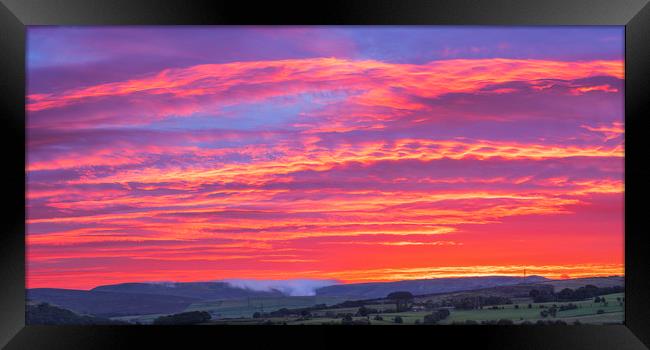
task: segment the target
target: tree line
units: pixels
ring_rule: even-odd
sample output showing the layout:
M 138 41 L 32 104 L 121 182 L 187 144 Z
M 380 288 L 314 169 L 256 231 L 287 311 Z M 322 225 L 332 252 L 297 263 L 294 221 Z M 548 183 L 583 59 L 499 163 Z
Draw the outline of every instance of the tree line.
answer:
M 604 287 L 599 287 L 592 285 L 588 285 L 575 289 L 565 288 L 556 294 L 552 289 L 534 289 L 529 292 L 529 295 L 535 303 L 539 303 L 557 301 L 577 301 L 584 300 L 598 296 L 609 294 L 624 292 L 624 287 L 620 286 Z

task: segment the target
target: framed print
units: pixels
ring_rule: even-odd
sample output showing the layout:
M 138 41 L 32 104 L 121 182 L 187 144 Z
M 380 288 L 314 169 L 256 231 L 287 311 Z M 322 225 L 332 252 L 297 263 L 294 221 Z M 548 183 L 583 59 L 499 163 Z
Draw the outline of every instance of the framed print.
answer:
M 5 126 L 7 219 L 2 245 L 2 345 L 8 348 L 102 348 L 183 345 L 188 341 L 253 344 L 341 344 L 343 337 L 361 346 L 377 343 L 401 346 L 414 339 L 455 346 L 499 348 L 643 349 L 648 347 L 648 283 L 643 200 L 647 193 L 642 104 L 648 97 L 647 73 L 650 8 L 645 1 L 572 1 L 568 2 L 492 1 L 329 2 L 308 7 L 278 3 L 107 1 L 2 1 L 3 122 Z

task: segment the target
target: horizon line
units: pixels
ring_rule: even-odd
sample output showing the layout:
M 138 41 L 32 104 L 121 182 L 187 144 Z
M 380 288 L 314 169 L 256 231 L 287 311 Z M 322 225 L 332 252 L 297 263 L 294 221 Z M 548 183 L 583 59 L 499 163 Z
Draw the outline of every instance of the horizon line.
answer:
M 317 288 L 334 285 L 347 285 L 377 283 L 385 283 L 409 281 L 435 280 L 440 279 L 475 278 L 505 277 L 520 278 L 542 277 L 550 281 L 575 280 L 594 278 L 611 278 L 620 277 L 624 278 L 625 274 L 581 276 L 580 277 L 558 278 L 552 278 L 538 274 L 534 274 L 526 276 L 516 276 L 510 275 L 496 274 L 494 275 L 447 276 L 441 277 L 406 279 L 386 280 L 365 281 L 357 282 L 347 282 L 323 278 L 301 278 L 279 279 L 245 278 L 231 278 L 215 280 L 172 281 L 130 281 L 96 285 L 87 289 L 77 288 L 43 287 L 35 287 L 31 288 L 25 287 L 25 290 L 36 289 L 62 289 L 67 290 L 90 291 L 98 287 L 128 284 L 168 284 L 191 283 L 217 283 L 221 282 L 231 284 L 229 281 L 233 281 L 272 282 L 309 281 L 317 281 L 321 282 L 328 281 L 336 282 L 335 283 L 324 285 Z M 238 287 L 241 289 L 250 289 L 244 288 Z

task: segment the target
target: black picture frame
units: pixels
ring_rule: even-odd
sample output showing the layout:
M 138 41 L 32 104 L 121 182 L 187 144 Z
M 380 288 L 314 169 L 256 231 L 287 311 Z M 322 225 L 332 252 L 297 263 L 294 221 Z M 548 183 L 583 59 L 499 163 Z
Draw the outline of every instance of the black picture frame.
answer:
M 2 192 L 5 206 L 0 235 L 0 345 L 10 349 L 41 349 L 120 348 L 166 346 L 188 346 L 189 342 L 202 341 L 209 346 L 222 347 L 232 340 L 247 346 L 295 345 L 300 346 L 342 346 L 344 336 L 361 346 L 380 345 L 440 347 L 445 343 L 458 347 L 526 349 L 643 349 L 650 346 L 650 299 L 649 250 L 645 238 L 649 231 L 644 203 L 649 194 L 647 181 L 650 172 L 644 147 L 647 115 L 643 113 L 643 107 L 650 98 L 650 9 L 649 0 L 548 0 L 544 1 L 522 0 L 392 0 L 337 0 L 295 3 L 239 1 L 177 0 L 0 0 L 0 86 L 3 164 L 5 180 Z M 391 328 L 387 333 L 382 327 L 299 326 L 295 327 L 252 326 L 189 327 L 171 326 L 25 326 L 25 314 L 25 28 L 30 25 L 155 25 L 183 24 L 333 24 L 468 25 L 624 25 L 626 30 L 625 119 L 626 138 L 625 159 L 625 268 L 626 301 L 624 325 L 598 326 L 419 326 Z

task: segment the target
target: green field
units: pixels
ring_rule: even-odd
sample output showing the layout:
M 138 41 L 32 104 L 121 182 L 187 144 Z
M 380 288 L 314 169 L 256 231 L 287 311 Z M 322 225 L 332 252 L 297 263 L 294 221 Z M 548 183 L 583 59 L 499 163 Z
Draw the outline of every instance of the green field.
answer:
M 594 303 L 592 299 L 583 301 L 571 302 L 579 308 L 557 312 L 556 317 L 549 316 L 545 318 L 540 315 L 540 311 L 546 310 L 554 304 L 558 306 L 569 304 L 565 302 L 531 303 L 532 308 L 528 308 L 529 299 L 519 298 L 520 304 L 499 305 L 497 309 L 486 308 L 477 310 L 451 310 L 450 316 L 438 324 L 442 325 L 457 323 L 462 323 L 468 320 L 480 322 L 493 320 L 508 319 L 516 323 L 527 321 L 534 323 L 539 320 L 551 321 L 560 320 L 572 325 L 575 321 L 585 324 L 597 324 L 622 323 L 624 306 L 620 304 L 617 298 L 623 299 L 623 293 L 604 295 L 608 302 L 608 307 L 600 303 Z M 286 323 L 287 325 L 300 324 L 322 324 L 327 323 L 340 324 L 342 319 L 323 317 L 326 311 L 337 313 L 355 313 L 359 308 L 334 308 L 314 312 L 312 319 L 304 320 L 293 318 L 268 318 L 262 319 L 238 318 L 215 320 L 209 323 L 214 324 L 257 324 L 269 321 L 278 324 Z M 405 324 L 415 324 L 416 320 L 422 322 L 425 315 L 431 313 L 427 311 L 409 311 L 407 312 L 370 314 L 369 319 L 371 324 L 384 325 L 395 325 L 394 318 L 399 315 Z M 380 309 L 393 306 L 388 304 L 386 305 L 370 305 L 369 307 Z M 373 320 L 376 315 L 382 316 L 384 320 Z M 356 320 L 367 319 L 363 317 L 352 317 Z M 598 310 L 602 310 L 603 314 L 597 314 Z M 543 305 L 546 309 L 539 307 Z
M 577 305 L 576 309 L 557 311 L 555 316 L 541 317 L 540 312 L 554 306 L 568 305 L 568 302 L 533 303 L 531 299 L 526 297 L 511 297 L 513 304 L 497 305 L 495 310 L 492 306 L 486 306 L 481 309 L 461 310 L 451 309 L 449 317 L 437 323 L 442 325 L 446 324 L 463 323 L 469 320 L 478 322 L 487 321 L 510 320 L 514 323 L 561 320 L 567 323 L 610 324 L 623 322 L 624 293 L 604 295 L 608 302 L 606 306 L 601 303 L 594 303 L 592 298 L 588 300 L 570 302 Z M 355 315 L 360 307 L 333 308 L 312 310 L 310 318 L 302 318 L 297 316 L 253 318 L 255 312 L 266 313 L 284 308 L 289 309 L 296 309 L 312 307 L 319 304 L 334 305 L 343 302 L 347 298 L 337 297 L 304 296 L 298 297 L 258 298 L 211 301 L 193 303 L 183 311 L 207 311 L 213 316 L 209 324 L 257 324 L 269 322 L 276 324 L 341 324 L 341 318 L 332 317 L 332 315 L 348 314 Z M 395 309 L 395 304 L 385 301 L 381 304 L 367 303 L 366 307 L 379 310 L 377 314 L 370 314 L 368 318 L 355 316 L 353 320 L 369 320 L 371 324 L 395 325 L 394 319 L 398 316 L 402 318 L 404 324 L 414 324 L 423 322 L 425 316 L 432 312 L 427 310 L 400 312 L 389 312 Z M 118 317 L 112 319 L 135 323 L 150 324 L 161 314 Z M 415 301 L 421 303 L 427 300 L 438 300 L 449 296 L 450 294 L 416 297 Z M 456 293 L 456 295 L 471 295 L 466 292 Z M 381 316 L 384 320 L 374 320 L 375 316 Z M 527 308 L 530 302 L 532 308 Z
M 540 315 L 541 310 L 540 305 L 548 307 L 555 305 L 569 304 L 566 302 L 531 303 L 532 309 L 527 308 L 529 301 L 524 303 L 508 305 L 497 305 L 501 309 L 494 310 L 489 308 L 485 308 L 481 310 L 452 310 L 450 316 L 445 320 L 440 322 L 440 324 L 450 324 L 456 322 L 464 322 L 468 320 L 481 321 L 508 319 L 518 323 L 526 321 L 535 322 L 538 320 L 562 320 L 568 323 L 571 323 L 577 320 L 583 323 L 594 323 L 598 324 L 607 323 L 622 323 L 624 306 L 620 305 L 616 298 L 623 298 L 623 293 L 617 293 L 604 296 L 608 301 L 608 306 L 604 306 L 600 303 L 594 303 L 592 299 L 584 301 L 571 302 L 579 307 L 571 310 L 558 311 L 556 317 L 547 317 L 545 318 Z M 426 312 L 404 312 L 406 313 L 382 314 L 385 319 L 392 319 L 398 315 L 402 317 L 405 324 L 413 324 L 418 318 L 421 322 Z M 604 314 L 597 314 L 597 310 L 603 310 Z M 373 321 L 371 316 L 371 322 L 386 323 L 381 321 Z M 514 307 L 519 304 L 519 308 Z
M 550 317 L 543 318 L 540 314 L 540 304 L 549 307 L 556 303 L 556 305 L 569 304 L 565 302 L 533 303 L 531 309 L 527 308 L 528 303 L 508 305 L 499 305 L 505 309 L 494 310 L 485 308 L 482 310 L 466 310 L 452 311 L 450 317 L 441 323 L 463 322 L 467 320 L 473 320 L 477 321 L 488 320 L 510 319 L 516 322 L 544 320 L 553 320 L 557 319 L 571 322 L 578 320 L 583 323 L 605 323 L 615 321 L 622 324 L 623 318 L 623 308 L 616 300 L 617 297 L 623 298 L 623 293 L 617 293 L 604 296 L 608 301 L 608 306 L 604 306 L 600 303 L 594 303 L 593 299 L 585 301 L 571 302 L 579 307 L 577 309 L 558 311 L 556 318 Z M 597 315 L 597 311 L 603 309 L 604 314 Z M 518 309 L 513 305 L 519 305 Z

